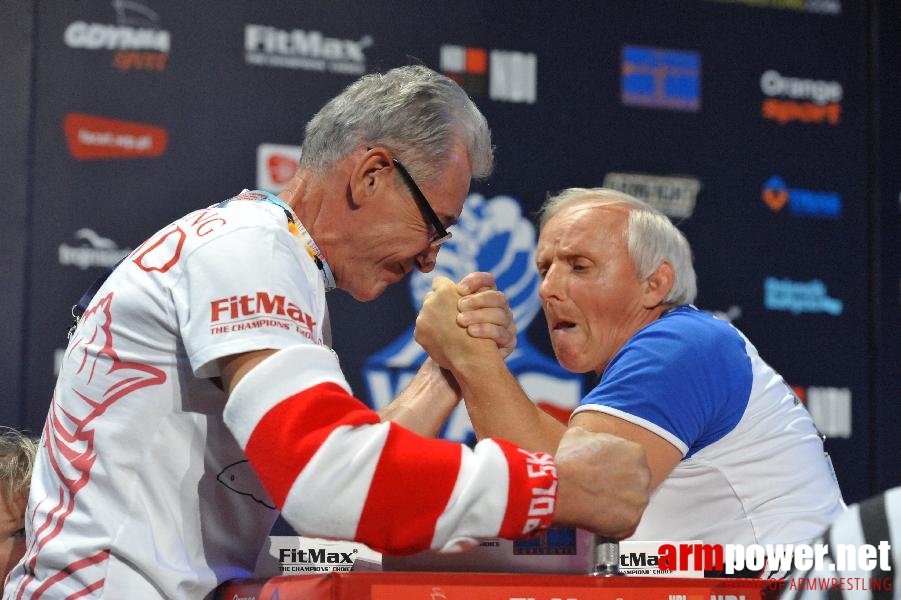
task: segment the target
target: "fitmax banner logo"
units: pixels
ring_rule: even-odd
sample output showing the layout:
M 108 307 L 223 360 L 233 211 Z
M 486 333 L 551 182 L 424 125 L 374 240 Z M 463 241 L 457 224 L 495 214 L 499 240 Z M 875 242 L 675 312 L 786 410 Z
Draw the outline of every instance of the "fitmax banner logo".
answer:
M 366 70 L 366 57 L 364 51 L 374 43 L 371 35 L 365 35 L 358 40 L 326 36 L 320 31 L 299 29 L 285 30 L 270 26 L 254 24 L 246 24 L 244 31 L 245 62 L 249 65 L 335 73 L 351 75 L 362 75 Z

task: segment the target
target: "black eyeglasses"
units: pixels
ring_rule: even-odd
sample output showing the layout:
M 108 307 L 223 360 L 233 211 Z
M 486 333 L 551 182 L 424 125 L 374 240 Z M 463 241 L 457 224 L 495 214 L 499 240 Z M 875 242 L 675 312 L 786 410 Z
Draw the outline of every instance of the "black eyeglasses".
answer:
M 430 246 L 436 247 L 451 239 L 452 233 L 447 231 L 443 224 L 420 189 L 404 166 L 396 159 L 392 159 L 393 163 L 400 173 L 406 184 L 427 220 L 435 230 L 435 234 L 429 241 Z

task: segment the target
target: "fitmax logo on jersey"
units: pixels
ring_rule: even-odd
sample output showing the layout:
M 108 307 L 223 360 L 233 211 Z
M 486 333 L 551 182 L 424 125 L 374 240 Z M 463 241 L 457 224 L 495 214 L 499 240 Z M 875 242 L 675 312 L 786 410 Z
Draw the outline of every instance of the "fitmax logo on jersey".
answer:
M 794 121 L 805 123 L 821 123 L 839 125 L 841 118 L 841 101 L 843 97 L 843 88 L 839 82 L 804 78 L 783 75 L 771 69 L 764 72 L 760 79 L 760 89 L 766 97 L 762 106 L 762 118 L 776 121 L 781 125 Z
M 790 213 L 794 216 L 810 218 L 829 219 L 839 219 L 842 213 L 842 200 L 838 193 L 832 192 L 821 192 L 797 188 L 789 188 L 780 176 L 773 176 L 764 183 L 762 194 L 762 201 L 774 212 L 779 212 L 787 205 Z
M 64 42 L 69 48 L 96 51 L 114 51 L 112 62 L 112 66 L 124 72 L 132 70 L 161 71 L 165 70 L 170 50 L 170 32 L 159 28 L 159 16 L 155 11 L 134 0 L 112 0 L 112 6 L 115 11 L 117 24 L 80 21 L 73 22 L 68 25 L 63 36 Z
M 313 318 L 294 303 L 289 301 L 282 295 L 259 291 L 251 295 L 232 296 L 211 301 L 211 333 L 215 334 L 239 331 L 264 327 L 269 327 L 287 330 L 293 329 L 311 339 L 315 324 Z
M 483 96 L 487 93 L 492 100 L 531 104 L 535 103 L 537 95 L 537 58 L 535 54 L 508 50 L 488 50 L 483 48 L 452 45 L 442 45 L 440 49 L 440 68 L 443 73 L 456 82 L 474 97 Z
M 362 75 L 366 70 L 366 59 L 364 50 L 372 45 L 373 41 L 371 35 L 365 35 L 358 40 L 327 37 L 318 31 L 297 29 L 283 30 L 265 25 L 247 24 L 244 31 L 245 62 L 250 65 L 336 73 L 352 75 Z

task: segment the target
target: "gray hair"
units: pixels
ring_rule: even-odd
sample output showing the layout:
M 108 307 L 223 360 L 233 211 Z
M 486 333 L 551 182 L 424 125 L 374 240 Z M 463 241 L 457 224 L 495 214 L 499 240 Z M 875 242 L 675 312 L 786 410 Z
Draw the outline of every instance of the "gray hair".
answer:
M 300 165 L 318 171 L 325 171 L 363 144 L 381 144 L 391 149 L 417 180 L 435 182 L 444 172 L 443 163 L 448 159 L 456 141 L 461 140 L 467 149 L 473 179 L 485 178 L 492 172 L 494 159 L 490 131 L 485 118 L 462 88 L 449 78 L 423 66 L 415 65 L 395 68 L 383 74 L 374 73 L 363 76 L 326 104 L 306 125 Z
M 19 494 L 26 494 L 29 488 L 33 466 L 39 440 L 28 436 L 12 428 L 0 427 L 0 494 L 10 502 Z
M 575 205 L 590 207 L 623 206 L 629 209 L 628 227 L 624 233 L 627 243 L 628 251 L 640 280 L 645 280 L 665 261 L 672 265 L 675 279 L 672 289 L 662 301 L 666 304 L 677 305 L 693 303 L 697 294 L 696 275 L 693 267 L 691 248 L 686 238 L 667 216 L 641 200 L 622 192 L 606 188 L 570 188 L 546 200 L 539 212 L 539 232 L 543 229 L 547 222 L 562 209 Z

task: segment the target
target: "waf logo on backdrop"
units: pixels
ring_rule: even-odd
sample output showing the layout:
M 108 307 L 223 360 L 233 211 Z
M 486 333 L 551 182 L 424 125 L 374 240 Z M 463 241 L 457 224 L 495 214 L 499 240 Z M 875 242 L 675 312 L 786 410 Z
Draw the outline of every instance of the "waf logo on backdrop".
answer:
M 701 55 L 697 52 L 638 46 L 623 46 L 621 63 L 622 79 L 621 101 L 624 105 L 669 110 L 695 112 L 701 110 Z
M 134 70 L 155 71 L 165 71 L 170 51 L 170 33 L 159 26 L 159 14 L 136 0 L 113 0 L 111 4 L 115 14 L 116 24 L 95 22 L 75 21 L 68 25 L 63 36 L 64 43 L 70 48 L 93 51 L 113 52 L 112 66 L 123 72 Z
M 544 411 L 565 422 L 582 397 L 585 381 L 581 375 L 568 372 L 553 358 L 544 354 L 528 340 L 527 329 L 541 309 L 538 288 L 540 281 L 534 258 L 536 235 L 534 225 L 524 216 L 518 200 L 507 196 L 497 196 L 489 200 L 478 194 L 472 194 L 467 199 L 451 240 L 442 246 L 435 269 L 431 273 L 414 272 L 409 279 L 409 289 L 414 308 L 418 312 L 435 276 L 443 276 L 456 281 L 474 270 L 493 273 L 500 290 L 507 295 L 517 332 L 517 347 L 507 359 L 507 365 L 527 395 Z M 415 313 L 412 313 L 408 330 L 366 360 L 363 373 L 371 406 L 379 410 L 393 400 L 407 385 L 427 355 L 413 337 Z M 442 438 L 474 444 L 475 434 L 462 402 L 452 413 L 441 433 Z
M 764 72 L 760 79 L 760 88 L 766 98 L 763 102 L 761 112 L 763 118 L 776 121 L 781 125 L 791 122 L 812 123 L 838 125 L 841 120 L 841 101 L 843 97 L 843 88 L 839 82 L 786 76 L 773 69 Z
M 440 68 L 443 73 L 455 81 L 472 96 L 477 97 L 488 95 L 492 100 L 531 104 L 536 102 L 537 94 L 537 59 L 536 54 L 516 51 L 479 48 L 454 45 L 441 45 L 440 50 Z
M 285 30 L 265 25 L 247 24 L 244 28 L 245 63 L 249 65 L 335 73 L 351 75 L 361 75 L 366 72 L 366 58 L 364 50 L 373 45 L 373 36 L 366 34 L 357 40 L 335 37 L 327 37 L 320 31 L 299 29 Z
M 263 143 L 257 147 L 256 188 L 274 193 L 280 193 L 291 179 L 298 167 L 301 150 L 301 146 Z
M 69 113 L 64 120 L 64 130 L 70 153 L 77 160 L 86 160 L 158 157 L 164 153 L 168 140 L 167 130 L 158 126 L 78 113 Z
M 841 217 L 843 205 L 842 200 L 838 193 L 807 190 L 798 188 L 789 188 L 781 177 L 773 176 L 764 183 L 762 191 L 762 200 L 771 211 L 780 213 L 787 205 L 788 211 L 792 216 L 821 219 L 837 219 Z
M 611 172 L 606 175 L 602 186 L 626 193 L 642 200 L 671 218 L 684 219 L 690 217 L 693 213 L 701 183 L 697 178 L 688 176 L 664 176 L 635 173 L 619 173 Z

